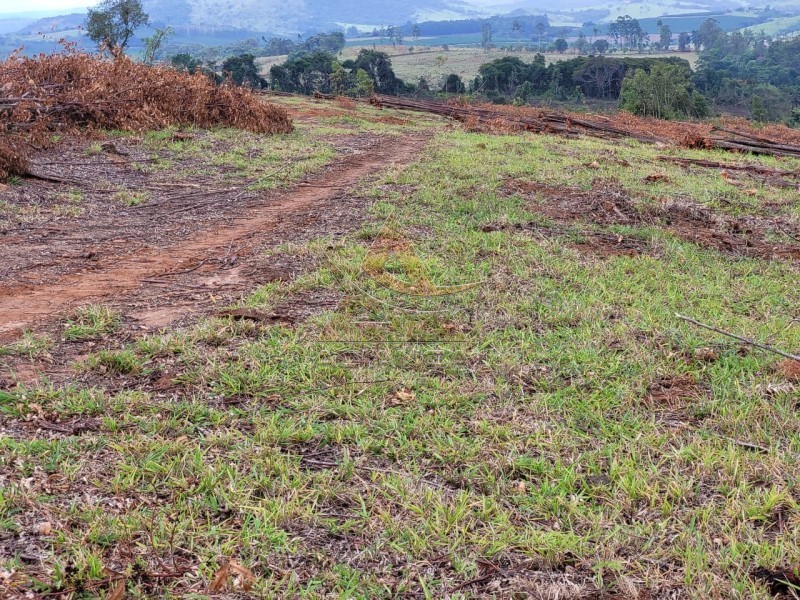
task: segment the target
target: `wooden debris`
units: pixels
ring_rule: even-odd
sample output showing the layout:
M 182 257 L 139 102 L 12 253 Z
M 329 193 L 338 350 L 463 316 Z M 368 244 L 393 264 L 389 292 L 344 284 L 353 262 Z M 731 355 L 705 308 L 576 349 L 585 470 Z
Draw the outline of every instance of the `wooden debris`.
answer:
M 800 361 L 800 355 L 791 354 L 760 343 L 755 341 L 718 328 L 701 322 L 689 317 L 681 315 L 676 313 L 676 318 L 700 327 L 732 338 L 752 346 L 784 357 L 796 361 Z

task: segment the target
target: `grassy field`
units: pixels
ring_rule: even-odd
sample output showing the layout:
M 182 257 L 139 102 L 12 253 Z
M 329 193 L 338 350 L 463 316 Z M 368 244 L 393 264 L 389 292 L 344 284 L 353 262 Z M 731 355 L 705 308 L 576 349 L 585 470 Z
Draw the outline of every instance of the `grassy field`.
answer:
M 47 372 L 51 355 L 71 338 L 95 340 L 87 354 L 68 366 L 58 386 L 45 380 L 0 391 L 0 585 L 78 599 L 114 593 L 122 581 L 131 597 L 206 597 L 230 588 L 232 598 L 532 597 L 537 598 L 767 598 L 796 587 L 800 558 L 798 372 L 789 362 L 676 320 L 676 311 L 796 353 L 800 346 L 800 271 L 797 260 L 752 258 L 694 243 L 663 215 L 674 205 L 744 223 L 778 218 L 797 225 L 800 215 L 798 196 L 759 180 L 736 186 L 714 169 L 688 169 L 656 161 L 658 153 L 728 161 L 745 159 L 719 153 L 657 148 L 636 143 L 467 132 L 447 121 L 418 121 L 414 134 L 430 136 L 426 150 L 406 168 L 388 166 L 378 179 L 348 192 L 361 200 L 370 217 L 354 235 L 331 235 L 278 247 L 264 262 L 299 256 L 310 267 L 297 278 L 263 284 L 235 306 L 264 313 L 304 298 L 336 297 L 338 305 L 290 324 L 212 317 L 150 335 L 123 328 L 123 317 L 96 305 L 63 322 L 61 335 L 35 331 L 0 351 Z M 379 131 L 390 144 L 405 132 L 366 120 L 375 110 L 361 107 L 351 114 L 306 120 L 292 139 L 318 138 L 331 128 L 350 128 L 353 136 Z M 800 161 L 747 158 L 747 162 L 798 169 Z M 291 98 L 292 108 L 319 111 L 321 104 Z M 555 210 L 575 196 L 579 217 Z M 792 240 L 775 230 L 775 246 Z
M 448 52 L 438 48 L 431 49 L 427 47 L 415 46 L 414 52 L 409 52 L 409 46 L 379 46 L 375 48 L 391 55 L 392 65 L 397 75 L 405 81 L 416 82 L 424 75 L 430 82 L 439 83 L 450 73 L 457 73 L 465 82 L 475 78 L 481 65 L 504 56 L 515 56 L 526 62 L 531 62 L 536 53 L 511 53 L 497 49 L 486 51 L 480 48 L 459 48 L 451 47 Z M 284 63 L 287 56 L 275 56 L 255 59 L 263 77 L 267 76 L 272 65 Z M 650 57 L 676 56 L 688 60 L 693 67 L 697 61 L 697 54 L 693 52 L 682 53 L 662 54 L 657 53 L 644 55 Z M 341 60 L 354 59 L 359 51 L 367 46 L 347 46 L 341 54 Z M 572 54 L 545 54 L 547 64 L 576 57 Z

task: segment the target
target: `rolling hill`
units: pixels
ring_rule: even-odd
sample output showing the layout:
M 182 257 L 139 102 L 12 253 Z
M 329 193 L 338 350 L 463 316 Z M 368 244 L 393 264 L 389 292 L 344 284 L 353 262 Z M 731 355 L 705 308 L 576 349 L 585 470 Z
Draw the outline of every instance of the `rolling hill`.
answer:
M 597 19 L 600 13 L 611 19 L 617 14 L 638 12 L 636 16 L 655 16 L 693 12 L 717 11 L 739 8 L 741 3 L 729 0 L 698 0 L 694 2 L 678 2 L 671 0 L 653 3 L 657 8 L 653 15 L 639 9 L 641 3 L 620 3 L 618 7 L 591 0 L 567 0 L 554 9 L 552 3 L 541 0 L 521 2 L 497 2 L 493 0 L 387 0 L 380 2 L 368 0 L 144 0 L 145 8 L 155 22 L 179 26 L 210 28 L 234 28 L 282 34 L 315 32 L 336 27 L 354 25 L 365 28 L 427 20 L 441 20 L 470 18 L 501 14 L 549 14 L 553 23 L 578 24 L 590 19 Z

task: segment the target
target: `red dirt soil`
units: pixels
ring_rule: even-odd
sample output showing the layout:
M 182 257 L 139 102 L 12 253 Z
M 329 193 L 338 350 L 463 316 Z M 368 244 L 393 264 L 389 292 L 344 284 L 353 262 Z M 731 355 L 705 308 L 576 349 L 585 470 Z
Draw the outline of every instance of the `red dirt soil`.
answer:
M 343 158 L 322 175 L 300 184 L 274 199 L 250 206 L 227 223 L 217 223 L 165 247 L 144 249 L 130 254 L 122 254 L 122 250 L 101 257 L 91 272 L 65 274 L 54 281 L 38 285 L 26 285 L 14 280 L 0 287 L 0 339 L 7 339 L 39 322 L 64 314 L 74 307 L 91 302 L 115 301 L 145 287 L 155 287 L 147 279 L 198 270 L 208 284 L 224 283 L 226 278 L 242 276 L 222 269 L 209 273 L 208 269 L 199 270 L 210 256 L 223 255 L 234 246 L 253 246 L 253 240 L 266 239 L 290 220 L 300 228 L 315 216 L 337 208 L 332 204 L 345 189 L 351 187 L 368 176 L 393 164 L 404 164 L 414 159 L 425 144 L 424 137 L 404 137 L 390 144 L 377 142 L 364 152 Z M 162 305 L 157 309 L 164 312 L 168 323 L 170 314 L 169 307 Z

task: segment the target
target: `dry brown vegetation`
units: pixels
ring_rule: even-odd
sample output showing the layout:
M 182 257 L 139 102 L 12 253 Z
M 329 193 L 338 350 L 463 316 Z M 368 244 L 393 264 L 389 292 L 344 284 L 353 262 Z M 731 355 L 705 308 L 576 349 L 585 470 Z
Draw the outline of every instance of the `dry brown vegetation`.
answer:
M 0 64 L 0 123 L 4 134 L 0 141 L 0 177 L 27 174 L 27 155 L 32 148 L 50 144 L 53 132 L 64 132 L 80 128 L 114 129 L 137 131 L 191 125 L 200 127 L 229 126 L 257 133 L 274 134 L 292 132 L 293 125 L 285 109 L 266 103 L 249 90 L 228 84 L 217 85 L 204 74 L 180 72 L 165 66 L 151 66 L 136 62 L 121 54 L 110 58 L 78 52 L 68 47 L 63 53 L 32 58 L 14 55 Z
M 692 149 L 718 149 L 764 155 L 800 157 L 800 133 L 781 124 L 758 129 L 744 119 L 728 119 L 718 122 L 681 122 L 642 117 L 623 112 L 610 117 L 572 112 L 556 112 L 534 107 L 516 107 L 481 103 L 470 104 L 458 99 L 447 103 L 386 96 L 375 96 L 369 100 L 373 105 L 425 112 L 448 117 L 464 122 L 467 130 L 473 132 L 510 133 L 526 131 L 575 137 L 585 135 L 606 139 L 631 138 L 642 142 L 676 146 Z

